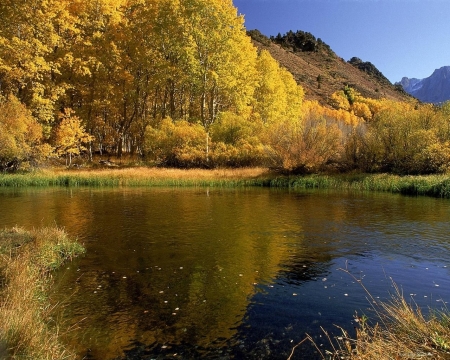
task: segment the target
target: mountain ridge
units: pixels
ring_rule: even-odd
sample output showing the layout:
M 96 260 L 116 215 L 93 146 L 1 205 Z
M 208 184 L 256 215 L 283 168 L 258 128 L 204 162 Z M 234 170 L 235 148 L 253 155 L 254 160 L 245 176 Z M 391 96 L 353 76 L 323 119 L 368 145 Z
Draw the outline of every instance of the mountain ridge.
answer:
M 330 96 L 335 92 L 341 90 L 346 86 L 352 87 L 365 97 L 377 99 L 384 98 L 401 101 L 409 101 L 412 97 L 404 91 L 402 86 L 392 84 L 372 63 L 363 61 L 355 56 L 347 62 L 340 57 L 324 42 L 320 38 L 316 39 L 312 34 L 301 31 L 294 32 L 290 31 L 284 35 L 279 34 L 275 37 L 268 38 L 255 29 L 247 32 L 252 39 L 254 45 L 260 50 L 265 49 L 285 68 L 293 75 L 298 84 L 302 86 L 305 92 L 305 100 L 316 100 L 323 105 L 330 106 Z
M 422 102 L 438 104 L 450 100 L 450 66 L 444 66 L 438 69 L 435 69 L 429 77 L 422 79 L 403 77 L 401 81 L 395 84 L 401 85 L 406 92 L 422 101 Z

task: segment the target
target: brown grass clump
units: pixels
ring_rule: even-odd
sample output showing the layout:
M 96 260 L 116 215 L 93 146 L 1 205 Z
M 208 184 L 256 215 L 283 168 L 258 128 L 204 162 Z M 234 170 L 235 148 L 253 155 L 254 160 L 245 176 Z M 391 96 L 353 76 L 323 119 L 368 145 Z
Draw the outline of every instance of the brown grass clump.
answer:
M 163 180 L 168 179 L 191 180 L 205 180 L 230 179 L 234 180 L 254 178 L 268 174 L 267 168 L 258 168 L 260 167 L 247 168 L 197 169 L 156 168 L 142 167 L 136 167 L 134 168 L 111 169 L 107 168 L 103 169 L 71 170 L 60 170 L 54 171 L 59 175 L 72 175 L 76 173 L 93 176 L 112 177 L 119 177 L 126 179 L 156 179 Z
M 435 360 L 444 359 L 450 359 L 450 313 L 447 308 L 440 310 L 430 310 L 429 316 L 425 316 L 417 304 L 407 302 L 397 285 L 393 282 L 395 291 L 390 301 L 386 302 L 377 301 L 368 293 L 366 288 L 362 285 L 373 305 L 373 309 L 378 322 L 372 325 L 366 316 L 354 316 L 359 326 L 356 330 L 356 338 L 352 338 L 345 330 L 338 326 L 342 334 L 333 339 L 326 331 L 322 329 L 329 341 L 331 349 L 324 352 L 315 345 L 314 341 L 309 335 L 293 349 L 291 355 L 288 359 L 292 358 L 296 347 L 306 341 L 310 341 L 316 348 L 322 359 L 333 360 L 343 359 L 350 360 L 394 360 L 431 359 Z
M 8 356 L 12 359 L 72 359 L 76 357 L 62 345 L 59 339 L 59 332 L 58 325 L 52 317 L 54 308 L 50 304 L 47 294 L 51 283 L 51 271 L 57 268 L 65 261 L 85 251 L 82 246 L 68 238 L 67 234 L 63 230 L 56 228 L 47 228 L 38 230 L 28 231 L 21 228 L 15 228 L 7 230 L 0 231 L 0 265 L 2 281 L 0 296 L 0 342 L 3 347 L 7 347 Z M 2 354 L 0 349 L 0 356 L 7 356 Z

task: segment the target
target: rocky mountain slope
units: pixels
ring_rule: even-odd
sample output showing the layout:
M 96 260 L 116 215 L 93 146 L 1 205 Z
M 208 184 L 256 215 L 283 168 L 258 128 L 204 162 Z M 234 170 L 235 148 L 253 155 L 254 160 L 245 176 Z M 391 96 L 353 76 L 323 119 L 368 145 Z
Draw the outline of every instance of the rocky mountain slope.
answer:
M 404 90 L 413 96 L 424 102 L 431 103 L 441 103 L 450 100 L 450 66 L 446 66 L 435 70 L 432 75 L 424 79 L 409 78 L 405 77 L 398 83 L 404 88 Z
M 293 74 L 296 80 L 305 89 L 305 98 L 309 100 L 317 100 L 323 105 L 328 105 L 331 94 L 342 89 L 347 85 L 353 87 L 365 97 L 374 98 L 385 98 L 403 101 L 411 98 L 400 85 L 395 86 L 372 64 L 355 57 L 347 62 L 334 53 L 332 49 L 320 39 L 316 39 L 312 34 L 300 31 L 287 33 L 287 34 L 269 38 L 263 35 L 257 30 L 252 30 L 247 33 L 252 37 L 255 47 L 268 50 L 275 59 L 284 67 Z

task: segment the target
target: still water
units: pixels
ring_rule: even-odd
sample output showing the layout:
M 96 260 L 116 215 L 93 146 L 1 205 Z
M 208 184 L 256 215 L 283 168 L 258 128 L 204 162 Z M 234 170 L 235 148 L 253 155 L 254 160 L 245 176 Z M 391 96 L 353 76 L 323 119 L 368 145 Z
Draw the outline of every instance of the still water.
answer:
M 23 226 L 27 228 L 54 225 L 61 226 L 87 246 L 87 254 L 71 263 L 55 275 L 56 286 L 51 301 L 59 304 L 58 316 L 67 342 L 76 349 L 80 359 L 287 359 L 294 345 L 309 333 L 322 349 L 329 347 L 320 327 L 335 335 L 341 334 L 334 323 L 353 333 L 355 311 L 374 317 L 370 302 L 360 283 L 341 269 L 346 269 L 369 290 L 374 299 L 388 299 L 393 291 L 392 280 L 401 288 L 406 298 L 424 308 L 442 308 L 450 298 L 450 201 L 437 199 L 406 197 L 398 195 L 337 192 L 293 192 L 265 189 L 127 189 L 52 188 L 48 189 L 8 189 L 0 191 L 0 223 L 2 227 Z M 313 359 L 318 357 L 311 345 L 307 344 L 295 352 L 294 359 Z

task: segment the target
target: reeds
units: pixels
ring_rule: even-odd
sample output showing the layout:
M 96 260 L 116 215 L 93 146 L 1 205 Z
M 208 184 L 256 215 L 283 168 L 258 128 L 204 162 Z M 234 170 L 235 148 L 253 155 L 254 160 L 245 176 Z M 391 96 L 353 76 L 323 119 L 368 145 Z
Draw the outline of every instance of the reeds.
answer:
M 80 186 L 103 187 L 136 187 L 141 186 L 192 187 L 248 187 L 253 186 L 298 189 L 333 189 L 363 191 L 374 191 L 396 193 L 415 196 L 420 195 L 445 198 L 450 198 L 450 175 L 403 176 L 387 174 L 367 174 L 359 173 L 324 175 L 314 175 L 298 176 L 280 175 L 263 168 L 215 169 L 210 170 L 200 169 L 178 169 L 136 167 L 132 168 L 57 170 L 46 170 L 36 171 L 24 174 L 0 174 L 0 187 L 17 187 L 34 186 L 38 187 L 55 186 L 62 186 L 75 187 Z
M 91 186 L 95 187 L 112 186 L 183 186 L 187 187 L 198 186 L 234 187 L 241 186 L 265 186 L 272 177 L 264 168 L 222 169 L 205 170 L 201 169 L 190 169 L 186 170 L 180 169 L 150 168 L 138 167 L 136 168 L 110 169 L 104 169 L 36 171 L 28 174 L 14 174 L 0 175 L 0 186 L 16 187 L 31 186 Z
M 26 231 L 21 227 L 0 231 L 0 264 L 2 283 L 0 298 L 0 341 L 8 350 L 8 356 L 12 359 L 75 359 L 75 355 L 65 348 L 60 341 L 58 324 L 52 319 L 53 309 L 48 298 L 48 291 L 51 284 L 51 272 L 63 264 L 63 262 L 79 254 L 84 252 L 84 248 L 76 242 L 71 240 L 62 229 L 54 228 L 46 228 L 38 230 Z
M 339 338 L 339 350 L 334 349 L 334 359 L 340 359 L 344 358 L 358 360 L 375 359 L 379 360 L 402 359 L 450 359 L 450 314 L 447 309 L 431 310 L 429 316 L 425 316 L 419 306 L 414 303 L 408 303 L 398 287 L 394 284 L 395 292 L 389 302 L 379 302 L 374 308 L 378 322 L 373 325 L 369 323 L 366 317 L 359 318 L 359 325 L 357 332 L 356 339 L 351 339 L 343 329 L 343 336 Z
M 372 191 L 396 193 L 407 195 L 421 195 L 445 198 L 450 198 L 450 175 L 403 176 L 387 174 L 340 174 L 338 175 L 313 175 L 301 177 L 292 177 L 288 179 L 277 180 L 283 185 L 298 189 L 305 188 L 336 189 L 343 189 L 363 191 Z
M 362 283 L 360 283 L 366 292 L 373 309 L 373 318 L 371 322 L 366 315 L 358 316 L 356 313 L 355 320 L 357 322 L 356 337 L 351 337 L 346 330 L 338 326 L 342 335 L 332 338 L 322 327 L 325 337 L 329 339 L 330 350 L 324 351 L 318 348 L 313 340 L 309 335 L 292 349 L 291 358 L 299 345 L 306 341 L 310 341 L 316 348 L 322 359 L 327 360 L 345 359 L 350 360 L 377 360 L 450 359 L 450 311 L 445 307 L 439 310 L 429 309 L 429 315 L 425 316 L 419 306 L 412 301 L 408 302 L 397 285 L 391 279 L 394 290 L 390 300 L 385 302 L 374 299 L 367 290 Z M 350 274 L 356 282 L 358 280 Z

